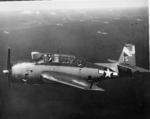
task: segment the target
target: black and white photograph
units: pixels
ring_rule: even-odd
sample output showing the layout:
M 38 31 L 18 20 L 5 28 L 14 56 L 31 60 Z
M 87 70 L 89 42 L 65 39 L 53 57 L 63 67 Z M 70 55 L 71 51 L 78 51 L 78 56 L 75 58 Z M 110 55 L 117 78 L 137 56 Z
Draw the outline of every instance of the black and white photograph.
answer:
M 0 119 L 150 119 L 150 67 L 149 16 L 149 0 L 0 0 Z

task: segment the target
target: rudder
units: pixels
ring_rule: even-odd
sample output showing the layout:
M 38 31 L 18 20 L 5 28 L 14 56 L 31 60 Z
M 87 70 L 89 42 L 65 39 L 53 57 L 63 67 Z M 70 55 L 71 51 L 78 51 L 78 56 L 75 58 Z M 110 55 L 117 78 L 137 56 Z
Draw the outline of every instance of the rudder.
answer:
M 118 63 L 120 63 L 121 65 L 121 63 L 129 65 L 134 66 L 136 65 L 135 54 L 136 53 L 135 50 L 135 45 L 131 44 L 126 44 L 123 48 L 122 52 L 118 61 Z

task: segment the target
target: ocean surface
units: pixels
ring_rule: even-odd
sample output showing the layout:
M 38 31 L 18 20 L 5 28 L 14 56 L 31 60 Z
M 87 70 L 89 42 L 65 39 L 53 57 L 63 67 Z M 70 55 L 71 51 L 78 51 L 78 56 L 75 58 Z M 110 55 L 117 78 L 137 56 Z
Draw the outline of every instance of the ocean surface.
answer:
M 9 46 L 12 50 L 12 62 L 27 60 L 31 60 L 30 51 L 49 52 L 55 52 L 71 54 L 82 57 L 91 62 L 107 62 L 107 59 L 111 59 L 118 60 L 123 47 L 127 43 L 133 43 L 136 47 L 136 55 L 137 65 L 145 68 L 149 68 L 148 37 L 148 8 L 132 8 L 128 9 L 101 9 L 87 10 L 83 9 L 79 10 L 37 10 L 29 11 L 31 10 L 15 11 L 0 11 L 0 72 L 6 68 L 7 49 Z M 150 118 L 149 111 L 150 101 L 150 76 L 146 73 L 136 73 L 133 78 L 124 78 L 113 80 L 102 81 L 100 85 L 105 89 L 105 92 L 101 92 L 85 91 L 68 86 L 59 84 L 39 85 L 15 84 L 11 84 L 11 88 L 8 87 L 8 82 L 4 76 L 0 73 L 0 118 L 3 119 L 58 119 L 75 119 L 79 118 L 86 119 L 133 119 Z

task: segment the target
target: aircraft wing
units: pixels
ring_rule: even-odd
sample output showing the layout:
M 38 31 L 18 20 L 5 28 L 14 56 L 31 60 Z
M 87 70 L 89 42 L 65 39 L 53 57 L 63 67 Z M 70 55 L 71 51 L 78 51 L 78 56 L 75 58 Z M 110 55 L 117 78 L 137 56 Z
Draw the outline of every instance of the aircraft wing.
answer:
M 78 88 L 86 90 L 90 90 L 90 87 L 91 83 L 90 83 L 84 79 L 80 77 L 75 76 L 66 74 L 67 73 L 54 72 L 50 72 L 46 71 L 48 72 L 44 72 L 40 75 L 42 76 L 44 82 L 52 81 L 57 82 L 63 84 L 64 84 Z M 93 85 L 91 90 L 96 90 L 103 91 L 105 90 L 99 87 L 94 84 Z

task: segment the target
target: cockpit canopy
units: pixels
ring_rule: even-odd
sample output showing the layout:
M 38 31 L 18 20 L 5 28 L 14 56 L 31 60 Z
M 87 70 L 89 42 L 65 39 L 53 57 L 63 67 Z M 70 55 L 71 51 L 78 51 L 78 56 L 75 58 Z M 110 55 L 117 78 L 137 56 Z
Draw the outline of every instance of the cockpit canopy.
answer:
M 44 53 L 36 52 L 31 52 L 31 56 L 32 60 L 38 64 L 53 65 L 53 64 L 58 65 L 56 64 L 63 65 L 67 65 L 76 66 L 83 67 L 85 64 L 85 60 L 80 58 L 77 58 L 77 57 L 73 55 L 59 54 Z
M 40 60 L 43 54 L 43 53 L 38 52 L 34 51 L 35 52 L 31 52 L 31 58 L 33 61 L 37 61 Z

